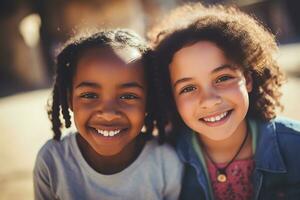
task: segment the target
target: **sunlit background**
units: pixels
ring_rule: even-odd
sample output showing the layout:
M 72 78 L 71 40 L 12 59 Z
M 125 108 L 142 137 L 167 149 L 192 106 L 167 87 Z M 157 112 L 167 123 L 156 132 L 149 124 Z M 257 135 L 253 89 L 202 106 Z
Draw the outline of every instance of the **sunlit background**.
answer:
M 50 124 L 46 115 L 46 102 L 50 95 L 50 90 L 54 69 L 54 58 L 58 49 L 66 39 L 75 32 L 92 27 L 120 27 L 133 29 L 141 35 L 146 36 L 147 28 L 150 27 L 171 9 L 187 1 L 171 0 L 53 0 L 1 0 L 0 7 L 0 129 L 0 199 L 33 199 L 32 170 L 37 152 L 47 139 L 51 138 Z M 280 50 L 277 56 L 278 61 L 288 76 L 288 82 L 283 88 L 283 102 L 285 109 L 281 115 L 300 120 L 300 107 L 297 103 L 300 99 L 300 15 L 298 2 L 294 0 L 251 0 L 229 1 L 206 0 L 201 2 L 209 4 L 214 3 L 235 4 L 246 12 L 256 16 L 260 20 L 276 35 Z

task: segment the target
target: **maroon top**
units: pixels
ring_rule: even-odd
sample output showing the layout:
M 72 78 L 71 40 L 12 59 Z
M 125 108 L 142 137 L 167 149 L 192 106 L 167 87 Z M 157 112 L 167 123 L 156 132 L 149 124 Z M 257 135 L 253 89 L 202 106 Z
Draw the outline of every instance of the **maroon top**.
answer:
M 207 162 L 208 171 L 211 181 L 212 187 L 214 194 L 216 200 L 245 200 L 252 199 L 253 189 L 251 178 L 252 173 L 254 166 L 254 159 L 246 159 L 244 160 L 238 160 L 234 161 L 228 166 L 226 170 L 227 178 L 227 182 L 217 182 L 217 170 L 211 161 Z M 224 164 L 217 164 L 217 167 L 220 168 L 225 167 L 226 163 Z

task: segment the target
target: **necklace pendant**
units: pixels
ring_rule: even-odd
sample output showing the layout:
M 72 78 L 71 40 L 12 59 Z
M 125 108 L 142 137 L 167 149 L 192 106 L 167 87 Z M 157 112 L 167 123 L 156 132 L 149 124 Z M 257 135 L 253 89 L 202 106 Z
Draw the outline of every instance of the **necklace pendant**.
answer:
M 227 181 L 227 177 L 226 174 L 220 173 L 217 175 L 217 181 L 223 183 Z

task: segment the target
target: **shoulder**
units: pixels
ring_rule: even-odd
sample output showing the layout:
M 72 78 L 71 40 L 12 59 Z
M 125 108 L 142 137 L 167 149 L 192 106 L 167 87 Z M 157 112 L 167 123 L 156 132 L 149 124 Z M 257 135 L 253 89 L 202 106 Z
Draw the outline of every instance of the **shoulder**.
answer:
M 59 141 L 53 140 L 55 139 L 51 139 L 49 140 L 42 146 L 37 155 L 37 161 L 44 160 L 49 160 L 54 151 L 57 151 L 57 146 L 59 146 Z
M 72 133 L 65 136 L 59 141 L 52 139 L 48 140 L 42 147 L 39 151 L 38 155 L 45 155 L 50 153 L 48 152 L 56 152 L 67 151 L 69 147 L 72 143 L 72 140 L 75 139 L 75 134 Z
M 279 117 L 263 124 L 262 125 L 259 133 L 265 135 L 264 139 L 267 139 L 272 140 L 273 136 L 276 140 L 279 146 L 283 153 L 287 150 L 286 152 L 291 152 L 289 151 L 293 150 L 293 152 L 300 151 L 300 122 L 296 120 L 294 120 L 284 117 Z
M 42 146 L 37 155 L 36 161 L 36 165 L 43 164 L 43 163 L 47 165 L 53 163 L 53 161 L 58 159 L 59 158 L 67 157 L 70 152 L 73 138 L 74 140 L 75 134 L 68 134 L 59 141 L 52 139 L 49 140 Z
M 164 142 L 166 143 L 160 144 L 157 139 L 153 139 L 149 141 L 148 140 L 147 145 L 150 151 L 155 154 L 160 155 L 168 156 L 177 158 L 178 157 L 176 153 L 175 148 L 168 143 Z
M 300 122 L 298 121 L 286 118 L 281 117 L 274 120 L 273 119 L 273 124 L 276 135 L 278 140 L 277 140 L 282 151 L 282 153 L 287 153 L 292 151 L 295 153 L 299 151 L 300 151 Z M 283 150 L 287 150 L 286 152 Z
M 259 122 L 259 141 L 256 152 L 256 165 L 262 168 L 270 170 L 270 169 L 275 170 L 284 171 L 286 170 L 292 173 L 289 175 L 295 175 L 291 172 L 299 170 L 300 164 L 300 160 L 295 158 L 300 150 L 300 124 L 298 121 L 282 117 L 279 117 L 267 122 Z
M 147 147 L 148 154 L 154 159 L 158 162 L 164 165 L 175 165 L 181 168 L 181 164 L 182 165 L 176 152 L 174 148 L 174 147 L 167 143 L 160 144 L 156 139 L 151 139 L 153 140 L 148 141 L 146 145 Z
M 152 165 L 156 170 L 154 171 L 156 177 L 159 176 L 158 180 L 159 179 L 165 184 L 164 189 L 164 193 L 165 199 L 178 199 L 180 188 L 181 190 L 181 184 L 183 173 L 183 164 L 180 160 L 173 146 L 167 143 L 159 144 L 157 140 L 153 140 L 148 142 L 148 146 L 152 148 L 150 156 L 151 162 L 147 167 Z M 160 175 L 157 174 L 160 173 Z
M 279 138 L 285 135 L 289 135 L 292 137 L 299 138 L 300 140 L 300 121 L 295 120 L 284 117 L 279 117 L 269 122 L 273 127 Z
M 282 117 L 273 120 L 273 124 L 275 131 L 277 139 L 278 145 L 281 155 L 286 167 L 288 172 L 298 171 L 300 166 L 300 160 L 298 159 L 294 159 L 298 156 L 300 149 L 300 122 L 298 121 Z M 294 173 L 290 173 L 292 176 L 300 178 L 299 176 L 295 176 L 295 174 Z
M 277 136 L 280 137 L 284 135 L 293 135 L 296 137 L 300 136 L 300 121 L 295 120 L 284 117 L 278 117 L 276 118 L 266 122 L 259 121 L 255 121 L 258 122 L 259 130 L 260 134 L 271 133 L 275 132 Z

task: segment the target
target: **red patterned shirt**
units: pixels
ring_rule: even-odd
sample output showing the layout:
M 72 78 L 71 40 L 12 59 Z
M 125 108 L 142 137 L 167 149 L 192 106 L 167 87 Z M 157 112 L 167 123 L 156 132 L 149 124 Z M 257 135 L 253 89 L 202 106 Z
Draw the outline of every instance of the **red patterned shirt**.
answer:
M 212 187 L 214 194 L 216 200 L 247 200 L 252 198 L 253 193 L 253 189 L 251 179 L 252 172 L 254 167 L 254 159 L 247 159 L 243 160 L 238 160 L 234 161 L 228 166 L 226 170 L 227 176 L 227 180 L 224 182 L 217 182 L 217 170 L 215 166 L 209 161 L 207 163 L 208 171 L 211 181 Z M 217 167 L 220 168 L 224 167 L 227 164 L 217 164 Z

